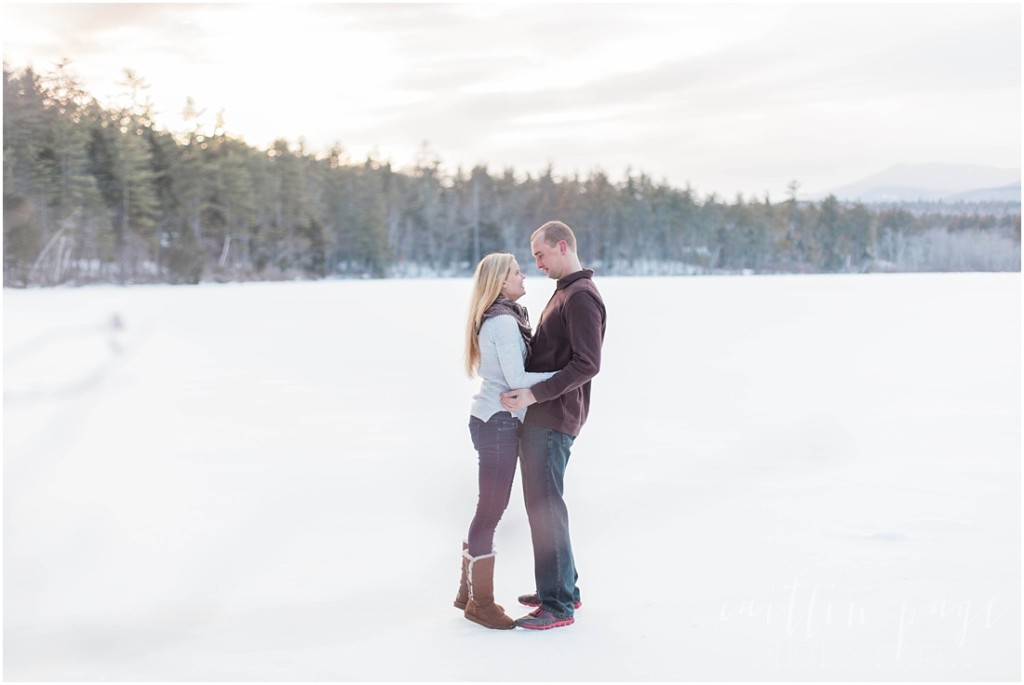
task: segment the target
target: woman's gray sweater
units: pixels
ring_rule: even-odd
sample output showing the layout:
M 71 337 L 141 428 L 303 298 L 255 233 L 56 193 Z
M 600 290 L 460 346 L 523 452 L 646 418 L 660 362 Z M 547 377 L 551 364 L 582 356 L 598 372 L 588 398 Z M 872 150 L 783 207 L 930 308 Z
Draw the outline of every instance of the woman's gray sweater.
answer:
M 525 372 L 524 365 L 526 347 L 515 318 L 510 315 L 498 315 L 485 320 L 479 332 L 480 362 L 478 373 L 482 379 L 479 392 L 473 397 L 471 414 L 486 423 L 496 412 L 507 411 L 500 403 L 500 394 L 510 390 L 530 387 L 553 376 L 555 372 Z M 521 421 L 525 416 L 526 408 L 512 414 Z

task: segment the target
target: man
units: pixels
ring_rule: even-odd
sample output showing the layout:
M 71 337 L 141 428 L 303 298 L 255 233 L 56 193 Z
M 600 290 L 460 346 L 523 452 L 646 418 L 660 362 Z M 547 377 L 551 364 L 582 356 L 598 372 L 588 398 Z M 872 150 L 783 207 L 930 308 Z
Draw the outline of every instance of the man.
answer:
M 510 412 L 529 406 L 520 435 L 520 459 L 526 508 L 530 524 L 535 560 L 536 594 L 520 596 L 520 603 L 538 608 L 515 623 L 525 629 L 549 629 L 573 624 L 575 610 L 581 603 L 569 533 L 567 508 L 563 499 L 563 481 L 571 446 L 586 420 L 590 402 L 591 380 L 599 371 L 606 318 L 605 305 L 592 279 L 594 271 L 582 268 L 577 253 L 576 239 L 570 227 L 559 221 L 549 221 L 531 235 L 531 248 L 538 268 L 558 283 L 538 322 L 527 371 L 560 371 L 556 375 L 527 389 L 513 390 L 502 395 L 502 403 Z

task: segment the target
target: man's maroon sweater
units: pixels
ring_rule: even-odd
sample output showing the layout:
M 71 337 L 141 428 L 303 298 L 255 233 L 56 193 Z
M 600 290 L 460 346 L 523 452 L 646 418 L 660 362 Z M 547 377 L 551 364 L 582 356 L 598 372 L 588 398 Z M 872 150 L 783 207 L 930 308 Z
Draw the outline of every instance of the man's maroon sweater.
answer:
M 601 351 L 606 325 L 606 310 L 600 294 L 592 280 L 594 272 L 588 268 L 558 279 L 555 291 L 542 313 L 533 342 L 527 371 L 559 371 L 552 377 L 531 387 L 537 402 L 528 409 L 524 423 L 538 424 L 577 437 L 586 420 L 590 402 L 591 380 L 600 371 Z

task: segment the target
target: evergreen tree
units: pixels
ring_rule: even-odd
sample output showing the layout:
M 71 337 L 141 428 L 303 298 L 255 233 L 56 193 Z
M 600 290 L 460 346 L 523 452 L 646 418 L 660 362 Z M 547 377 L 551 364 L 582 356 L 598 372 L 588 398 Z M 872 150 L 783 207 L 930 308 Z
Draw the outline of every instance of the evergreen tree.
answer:
M 666 264 L 693 271 L 815 272 L 955 268 L 1020 268 L 1020 206 L 924 203 L 891 207 L 844 203 L 832 196 L 818 203 L 799 200 L 799 183 L 790 183 L 788 199 L 779 203 L 739 195 L 727 203 L 713 192 L 700 199 L 692 187 L 676 188 L 629 169 L 618 183 L 596 167 L 586 175 L 556 176 L 550 165 L 539 174 L 520 177 L 510 167 L 493 176 L 483 164 L 447 175 L 437 154 L 425 143 L 412 170 L 400 171 L 373 155 L 358 164 L 347 160 L 339 143 L 320 157 L 280 139 L 263 151 L 227 134 L 221 112 L 212 132 L 201 129 L 198 105 L 186 102 L 184 131 L 170 132 L 157 128 L 143 78 L 126 70 L 123 96 L 115 107 L 103 107 L 85 93 L 66 60 L 42 77 L 28 68 L 17 74 L 4 65 L 4 284 L 19 285 L 106 281 L 194 283 L 205 280 L 443 273 L 468 275 L 482 254 L 502 250 L 513 251 L 524 266 L 532 261 L 527 240 L 531 229 L 554 217 L 570 223 L 578 235 L 582 261 L 606 273 L 647 273 Z

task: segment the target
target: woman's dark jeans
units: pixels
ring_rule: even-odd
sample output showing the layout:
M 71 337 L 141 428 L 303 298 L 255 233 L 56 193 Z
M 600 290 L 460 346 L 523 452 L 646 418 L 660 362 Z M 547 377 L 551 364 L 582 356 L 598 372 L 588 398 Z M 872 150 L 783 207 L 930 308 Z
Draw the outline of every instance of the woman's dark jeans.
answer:
M 576 583 L 578 579 L 570 540 L 568 514 L 563 497 L 565 472 L 574 440 L 573 436 L 539 425 L 526 423 L 520 431 L 520 444 L 524 497 L 531 530 L 534 554 L 536 589 L 544 608 L 559 616 L 570 617 L 574 615 L 574 602 L 580 601 L 580 593 Z
M 468 532 L 468 553 L 475 557 L 493 553 L 493 539 L 496 527 L 508 504 L 518 459 L 520 422 L 507 411 L 495 413 L 486 423 L 471 415 L 469 427 L 474 447 L 478 451 L 479 474 L 479 492 L 476 512 Z

